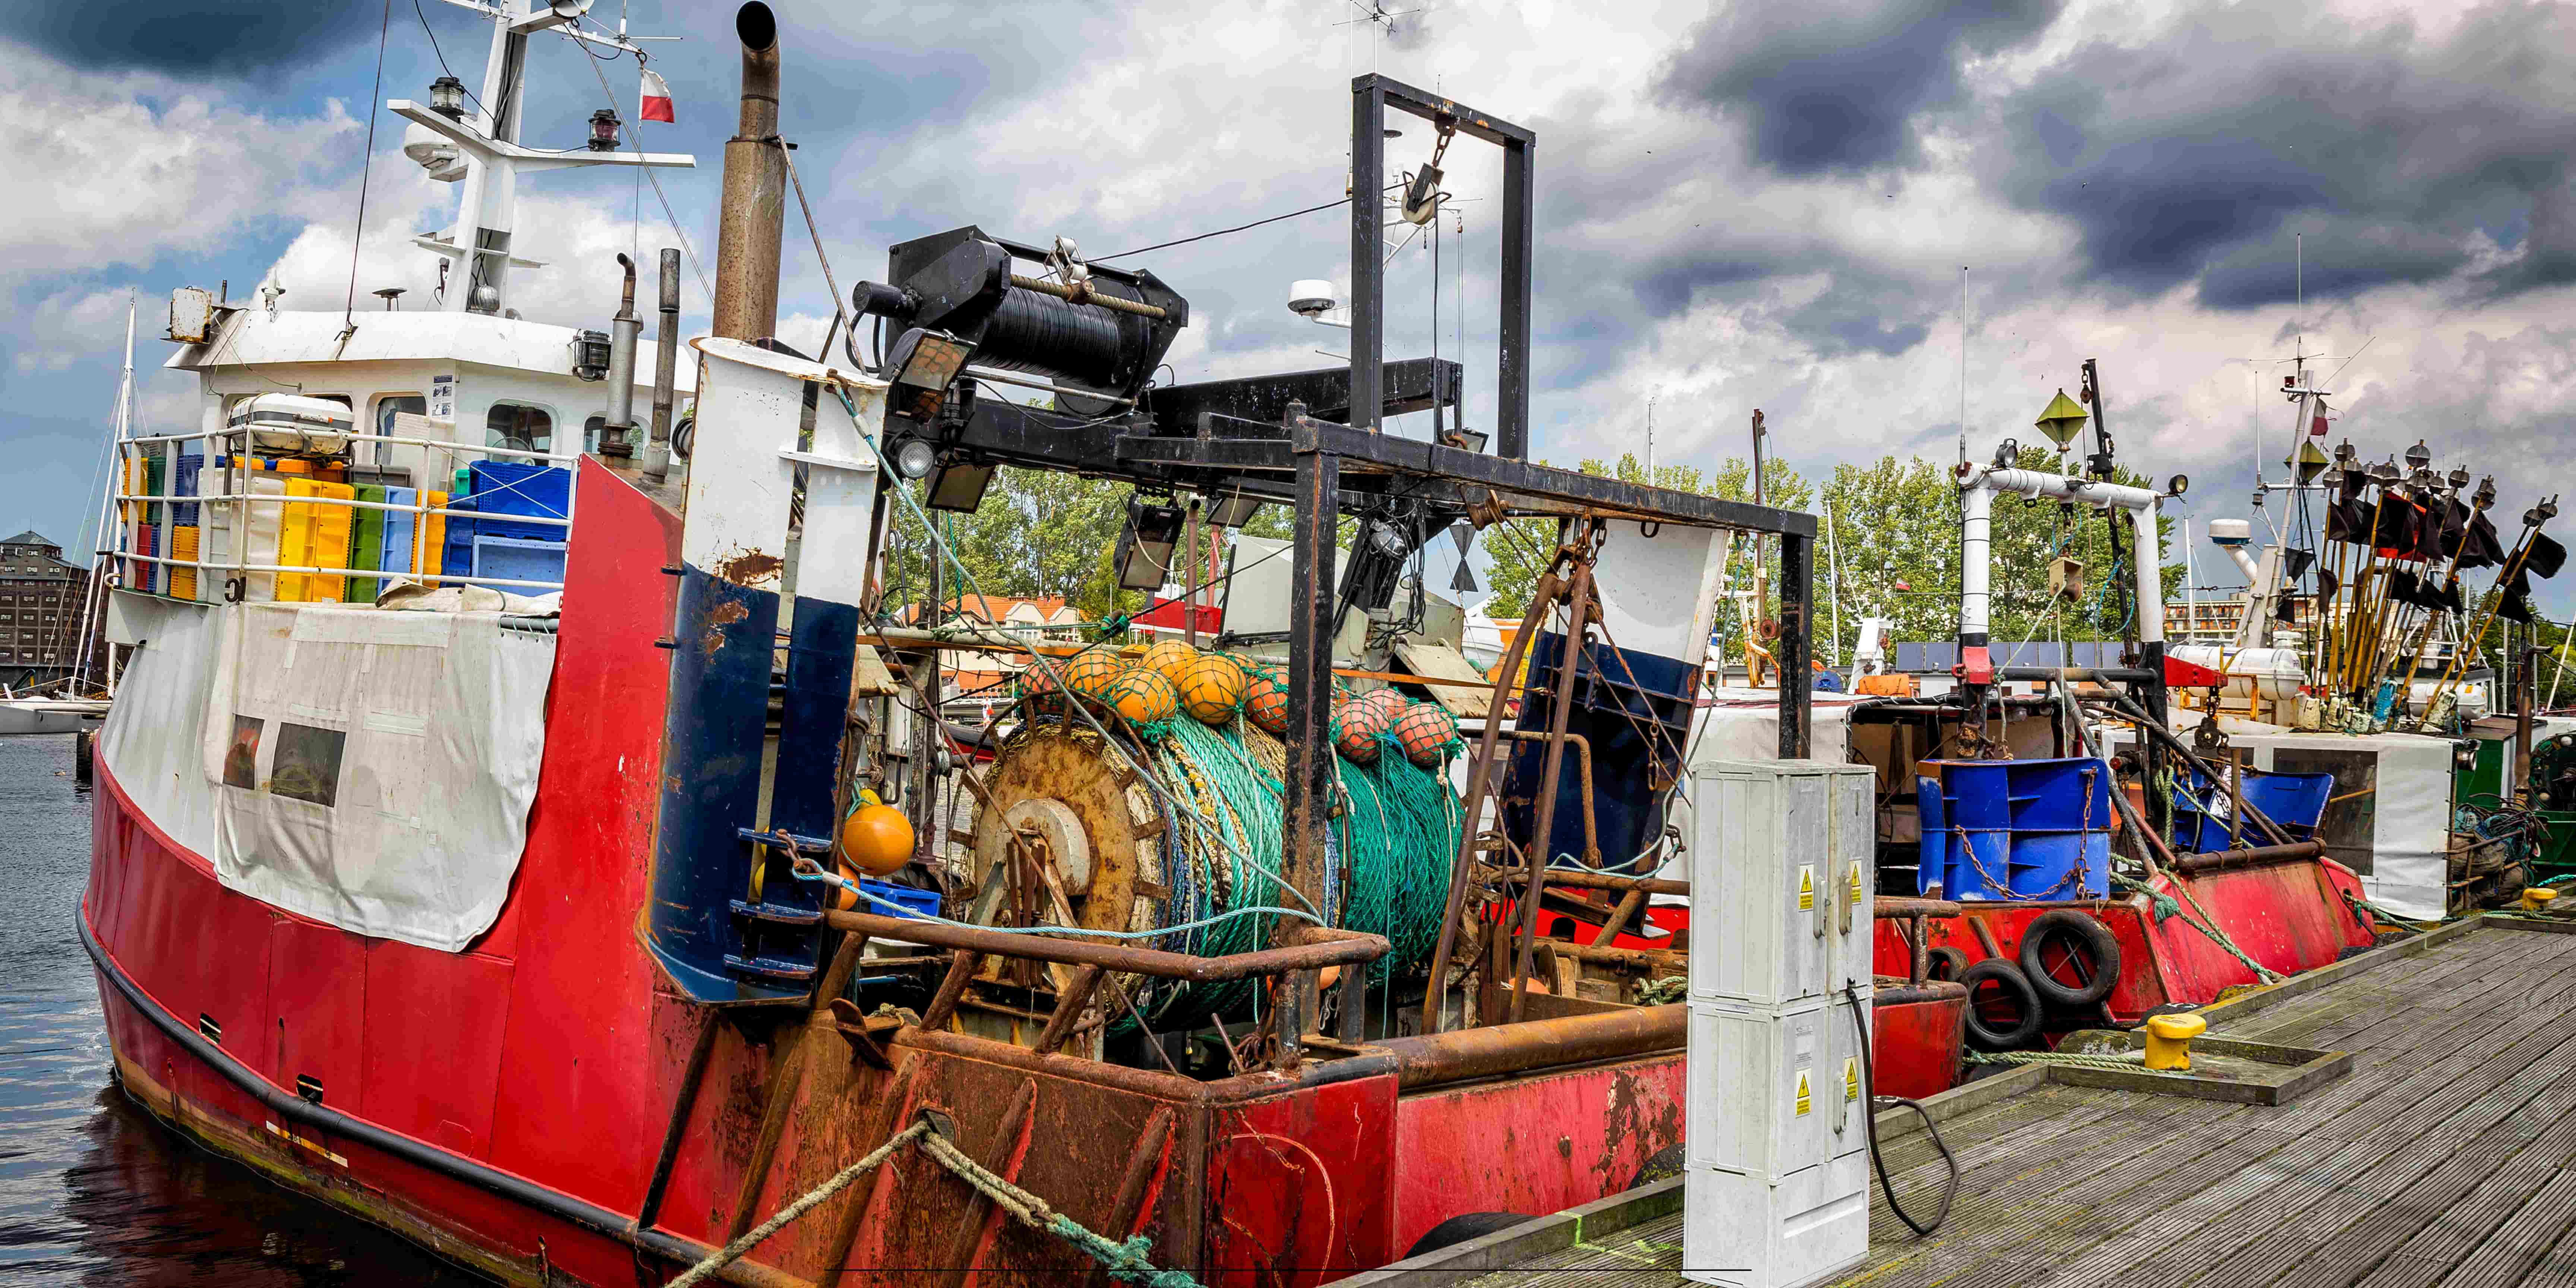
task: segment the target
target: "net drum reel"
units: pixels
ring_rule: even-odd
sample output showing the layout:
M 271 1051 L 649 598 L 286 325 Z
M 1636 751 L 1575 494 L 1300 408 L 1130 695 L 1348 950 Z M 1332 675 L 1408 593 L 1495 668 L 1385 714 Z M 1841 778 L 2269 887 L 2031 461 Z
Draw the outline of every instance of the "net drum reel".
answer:
M 857 313 L 887 319 L 896 330 L 887 366 L 913 350 L 911 330 L 944 337 L 969 350 L 960 363 L 1043 379 L 1058 387 L 1057 409 L 1079 415 L 1107 415 L 1137 400 L 1188 317 L 1188 303 L 1149 272 L 1094 266 L 1082 261 L 1072 243 L 1060 238 L 1052 251 L 996 239 L 971 226 L 892 246 L 888 283 L 860 282 L 852 292 Z
M 1032 888 L 1008 863 L 1011 834 L 1026 836 L 1053 867 L 1077 926 L 1097 930 L 1143 933 L 1165 925 L 1169 892 L 1167 827 L 1154 793 L 1127 759 L 1105 749 L 1096 736 L 1057 724 L 1037 724 L 1004 742 L 984 782 L 991 802 L 976 811 L 970 873 L 974 891 L 965 920 L 996 925 L 1020 922 L 1018 898 L 1047 924 L 1063 923 L 1042 880 Z M 1044 1023 L 1045 1005 L 1031 1006 L 1019 975 L 1024 964 L 989 958 L 982 979 L 993 994 L 986 1005 L 962 1005 L 957 1014 L 967 1031 L 992 1039 L 1033 1046 Z M 1096 996 L 1112 1026 L 1122 1018 L 1122 1010 L 1105 989 Z M 1132 998 L 1144 984 L 1137 976 L 1113 977 Z M 1099 1029 L 1077 1039 L 1076 1050 L 1097 1044 Z M 1055 968 L 1059 988 L 1069 971 Z M 1034 1022 L 1011 1012 L 1036 1013 Z

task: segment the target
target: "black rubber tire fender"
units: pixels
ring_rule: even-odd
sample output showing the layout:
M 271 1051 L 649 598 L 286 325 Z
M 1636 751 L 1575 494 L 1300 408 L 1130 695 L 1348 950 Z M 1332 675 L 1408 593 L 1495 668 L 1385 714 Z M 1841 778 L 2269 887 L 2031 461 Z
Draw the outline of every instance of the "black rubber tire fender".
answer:
M 1958 981 L 1967 969 L 1968 961 L 1966 954 L 1956 947 L 1941 945 L 1927 949 L 1926 977 L 1931 980 L 1951 982 Z
M 2061 1008 L 2089 1007 L 2105 999 L 2117 984 L 2121 961 L 2119 944 L 2108 926 L 2081 911 L 2061 908 L 2045 911 L 2026 925 L 2020 940 L 2017 965 L 2044 1005 Z M 2084 963 L 2079 973 L 2087 976 L 2088 982 L 2078 988 L 2054 976 L 2043 961 L 2055 944 Z
M 2010 960 L 1989 957 L 1969 965 L 1958 981 L 1968 989 L 1968 1003 L 1964 1017 L 1965 1041 L 1981 1051 L 2000 1052 L 2019 1048 L 2039 1034 L 2043 1013 L 2040 1001 L 2028 978 Z M 1990 1024 L 1980 1012 L 1980 989 L 1987 983 L 1995 984 L 2015 1009 L 2014 1021 L 2001 1029 Z
M 1529 1215 L 1507 1212 L 1484 1211 L 1466 1213 L 1448 1218 L 1424 1233 L 1404 1254 L 1403 1259 L 1408 1259 L 1503 1230 L 1536 1219 Z

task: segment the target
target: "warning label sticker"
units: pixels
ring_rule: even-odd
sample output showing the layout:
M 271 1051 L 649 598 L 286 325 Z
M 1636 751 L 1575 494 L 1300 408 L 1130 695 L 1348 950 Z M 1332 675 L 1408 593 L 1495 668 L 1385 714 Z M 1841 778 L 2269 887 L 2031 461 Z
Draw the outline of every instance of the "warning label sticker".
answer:
M 1794 1113 L 1798 1116 L 1808 1115 L 1812 1107 L 1812 1099 L 1809 1072 L 1801 1067 L 1796 1074 L 1794 1100 Z
M 1847 1102 L 1857 1102 L 1860 1097 L 1860 1079 L 1858 1065 L 1855 1059 L 1846 1057 L 1844 1069 L 1844 1080 Z
M 1815 908 L 1815 870 L 1812 864 L 1800 865 L 1798 872 L 1798 897 L 1797 906 L 1799 911 L 1809 911 Z
M 1849 880 L 1850 898 L 1857 904 L 1863 893 L 1862 879 L 1860 865 L 1854 863 L 1849 870 Z

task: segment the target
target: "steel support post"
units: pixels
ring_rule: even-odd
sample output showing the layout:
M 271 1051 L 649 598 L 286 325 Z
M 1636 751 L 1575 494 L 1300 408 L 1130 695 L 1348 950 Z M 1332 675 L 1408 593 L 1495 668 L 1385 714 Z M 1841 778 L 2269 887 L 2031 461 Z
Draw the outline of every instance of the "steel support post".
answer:
M 1294 600 L 1290 616 L 1284 816 L 1285 881 L 1313 907 L 1329 912 L 1325 895 L 1328 830 L 1336 770 L 1330 731 L 1335 593 L 1332 578 L 1338 498 L 1339 457 L 1316 448 L 1313 433 L 1300 427 L 1303 407 L 1293 407 L 1288 421 L 1296 459 L 1292 575 Z M 1295 970 L 1279 977 L 1273 987 L 1275 1058 L 1283 1068 L 1297 1063 L 1305 1027 L 1314 1012 L 1315 973 Z M 1282 919 L 1274 934 L 1274 942 L 1303 924 Z
M 1779 756 L 1783 759 L 1806 759 L 1811 753 L 1813 679 L 1810 668 L 1813 592 L 1812 536 L 1781 533 L 1779 635 L 1774 644 L 1774 659 L 1778 666 Z

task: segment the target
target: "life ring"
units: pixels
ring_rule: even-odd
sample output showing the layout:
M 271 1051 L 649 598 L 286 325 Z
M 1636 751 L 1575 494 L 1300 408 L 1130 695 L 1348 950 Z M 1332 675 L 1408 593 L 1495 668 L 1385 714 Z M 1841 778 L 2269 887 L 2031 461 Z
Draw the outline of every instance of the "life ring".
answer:
M 2121 957 L 2118 943 L 2108 926 L 2081 911 L 2060 908 L 2042 912 L 2022 932 L 2018 956 L 2020 970 L 2043 1003 L 2060 1008 L 2092 1006 L 2107 997 L 2118 981 Z
M 1966 1042 L 1982 1051 L 1997 1052 L 2019 1048 L 2038 1034 L 2044 1012 L 2028 978 L 2010 960 L 1989 957 L 1969 965 L 1958 981 L 1968 989 L 1968 1003 L 1964 1017 Z M 2010 1020 L 2008 1024 L 1998 1024 L 1988 1017 L 1987 1008 L 1999 1002 L 2009 1008 Z M 1984 991 L 1988 984 L 1995 986 L 1991 994 Z

